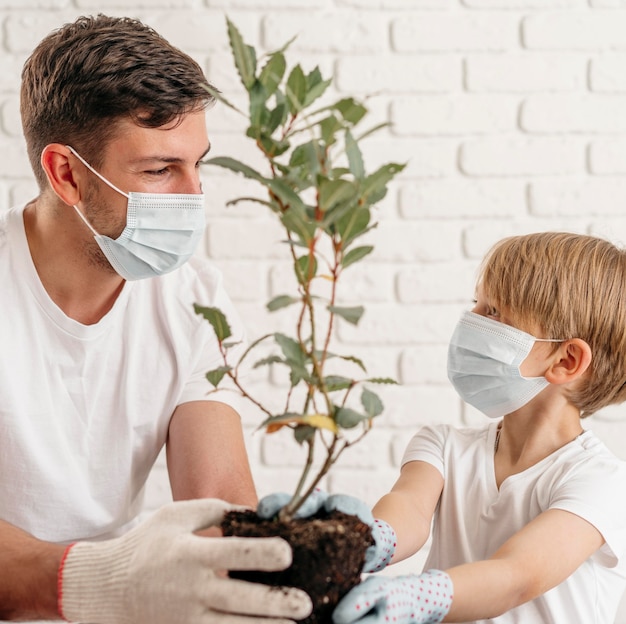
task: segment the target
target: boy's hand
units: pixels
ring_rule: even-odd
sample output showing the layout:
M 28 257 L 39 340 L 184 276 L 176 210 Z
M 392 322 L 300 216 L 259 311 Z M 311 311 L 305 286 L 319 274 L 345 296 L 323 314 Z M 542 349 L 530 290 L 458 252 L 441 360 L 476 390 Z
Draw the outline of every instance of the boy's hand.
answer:
M 354 515 L 370 527 L 374 544 L 367 549 L 363 572 L 372 572 L 379 571 L 386 567 L 395 552 L 396 538 L 393 528 L 383 520 L 375 520 L 368 506 L 357 498 L 343 494 L 329 495 L 322 490 L 316 489 L 298 510 L 295 517 L 301 518 L 312 516 L 322 508 L 328 511 L 336 510 L 348 514 Z M 257 515 L 262 518 L 267 519 L 274 517 L 291 498 L 288 493 L 273 493 L 261 499 L 257 508 Z
M 441 622 L 450 609 L 453 590 L 451 579 L 446 573 L 438 570 L 431 570 L 423 574 L 392 577 L 381 577 L 371 576 L 348 592 L 336 607 L 332 617 L 334 624 L 384 624 L 391 621 L 401 624 L 435 624 Z

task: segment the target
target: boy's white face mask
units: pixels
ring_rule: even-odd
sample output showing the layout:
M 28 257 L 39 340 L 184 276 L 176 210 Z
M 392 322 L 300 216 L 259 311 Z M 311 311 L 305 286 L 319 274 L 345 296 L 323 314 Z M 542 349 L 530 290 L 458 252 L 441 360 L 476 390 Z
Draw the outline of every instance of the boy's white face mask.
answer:
M 463 400 L 491 418 L 499 418 L 518 409 L 526 404 L 550 384 L 544 377 L 523 377 L 520 371 L 520 366 L 527 357 L 536 341 L 549 342 L 563 342 L 557 339 L 540 339 L 513 327 L 471 312 L 464 312 L 456 327 L 451 339 L 448 352 L 448 377 Z
M 71 146 L 66 146 L 85 166 L 110 187 L 127 198 L 127 210 L 126 227 L 117 239 L 113 239 L 96 231 L 76 205 L 72 206 L 94 234 L 94 238 L 115 271 L 126 280 L 135 280 L 163 275 L 181 266 L 192 256 L 202 236 L 205 226 L 204 194 L 125 193 L 116 187 L 88 164 Z

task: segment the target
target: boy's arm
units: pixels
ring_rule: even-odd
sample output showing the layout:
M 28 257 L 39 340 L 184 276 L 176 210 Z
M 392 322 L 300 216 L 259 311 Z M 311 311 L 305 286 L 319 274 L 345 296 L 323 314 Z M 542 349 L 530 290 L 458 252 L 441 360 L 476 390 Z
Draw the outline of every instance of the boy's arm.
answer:
M 0 620 L 31 619 L 60 619 L 57 609 L 57 572 L 66 547 L 41 541 L 12 525 L 0 520 Z
M 543 513 L 514 535 L 488 560 L 461 565 L 447 570 L 454 586 L 454 598 L 445 622 L 455 622 L 494 617 L 535 598 L 561 583 L 604 544 L 604 538 L 596 528 L 581 517 L 566 511 L 554 509 Z
M 391 563 L 398 562 L 412 555 L 422 547 L 429 537 L 433 515 L 441 494 L 444 482 L 442 475 L 435 467 L 425 461 L 410 461 L 403 466 L 399 477 L 390 492 L 381 498 L 372 510 L 374 517 L 386 521 L 395 530 L 397 541 L 396 550 Z

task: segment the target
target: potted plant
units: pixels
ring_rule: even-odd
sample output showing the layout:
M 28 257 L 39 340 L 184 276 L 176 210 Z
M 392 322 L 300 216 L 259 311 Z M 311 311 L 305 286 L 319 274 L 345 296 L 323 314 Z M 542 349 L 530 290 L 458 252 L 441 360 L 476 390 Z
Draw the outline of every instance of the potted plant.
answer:
M 328 104 L 319 104 L 332 81 L 323 78 L 318 68 L 306 73 L 299 64 L 289 69 L 284 55 L 289 44 L 271 53 L 260 63 L 255 48 L 245 43 L 235 25 L 227 19 L 228 34 L 235 65 L 249 100 L 248 112 L 242 112 L 215 90 L 209 89 L 218 100 L 246 117 L 247 133 L 260 151 L 267 166 L 263 172 L 228 156 L 209 158 L 204 164 L 222 167 L 256 181 L 264 191 L 263 198 L 233 198 L 231 205 L 243 199 L 256 202 L 275 215 L 285 234 L 285 252 L 294 271 L 293 290 L 276 296 L 267 303 L 269 313 L 291 307 L 295 319 L 290 332 L 275 332 L 255 338 L 235 363 L 229 356 L 232 345 L 228 320 L 220 309 L 195 304 L 195 310 L 213 326 L 223 357 L 223 365 L 207 373 L 207 379 L 216 389 L 226 381 L 265 414 L 261 427 L 269 434 L 280 430 L 292 432 L 295 442 L 307 448 L 302 473 L 290 501 L 269 524 L 269 530 L 288 539 L 294 550 L 294 565 L 285 573 L 270 573 L 276 583 L 302 586 L 312 597 L 316 611 L 306 622 L 327 622 L 336 603 L 360 578 L 365 549 L 371 543 L 369 528 L 353 516 L 339 518 L 323 538 L 318 535 L 312 539 L 322 552 L 310 554 L 300 580 L 296 569 L 301 550 L 285 532 L 308 523 L 294 520 L 294 514 L 345 450 L 360 441 L 372 428 L 372 420 L 383 412 L 383 404 L 371 385 L 396 383 L 390 378 L 367 378 L 366 367 L 357 356 L 335 353 L 333 339 L 337 322 L 357 324 L 364 312 L 363 307 L 338 305 L 338 291 L 350 269 L 373 251 L 373 246 L 359 240 L 374 227 L 371 208 L 385 196 L 389 182 L 405 167 L 390 162 L 368 174 L 358 143 L 383 126 L 379 125 L 357 134 L 357 128 L 369 112 L 364 105 L 349 96 Z M 288 377 L 283 405 L 276 411 L 259 400 L 241 378 L 245 368 L 279 367 Z M 225 534 L 247 534 L 258 520 L 253 514 L 227 518 L 223 527 Z M 316 589 L 307 584 L 326 559 L 336 559 L 335 564 L 347 564 L 347 570 L 324 572 Z M 342 555 L 333 541 L 339 536 L 352 541 Z M 331 519 L 319 518 L 310 520 L 318 526 Z M 321 448 L 322 462 L 315 458 Z M 268 572 L 259 577 L 268 582 Z M 346 369 L 338 372 L 338 362 Z

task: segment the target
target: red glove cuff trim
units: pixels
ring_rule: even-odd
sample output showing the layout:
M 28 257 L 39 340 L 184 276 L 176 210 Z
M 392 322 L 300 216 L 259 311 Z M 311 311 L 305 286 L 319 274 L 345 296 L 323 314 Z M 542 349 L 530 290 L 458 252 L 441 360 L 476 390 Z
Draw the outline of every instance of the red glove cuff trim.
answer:
M 58 613 L 64 621 L 68 621 L 63 612 L 62 604 L 63 594 L 63 574 L 64 566 L 70 550 L 76 543 L 71 543 L 65 550 L 61 559 L 58 570 L 57 577 L 57 609 Z

